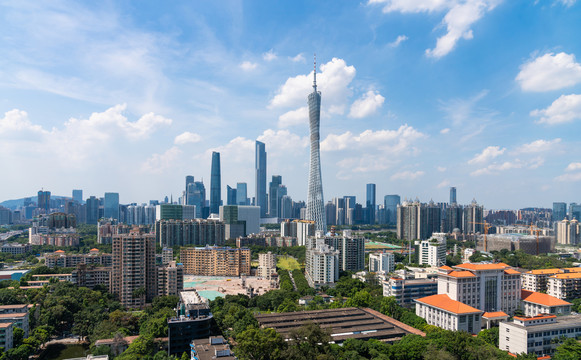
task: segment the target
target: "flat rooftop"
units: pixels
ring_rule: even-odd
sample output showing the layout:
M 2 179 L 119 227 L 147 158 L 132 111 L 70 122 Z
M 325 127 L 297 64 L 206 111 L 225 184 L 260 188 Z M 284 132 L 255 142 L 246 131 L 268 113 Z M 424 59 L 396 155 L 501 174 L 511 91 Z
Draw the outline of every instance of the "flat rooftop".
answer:
M 256 314 L 255 317 L 261 327 L 274 329 L 285 338 L 289 339 L 292 331 L 311 322 L 317 324 L 323 329 L 330 330 L 332 341 L 339 344 L 350 338 L 365 340 L 374 339 L 391 343 L 399 340 L 407 334 L 414 334 L 425 336 L 423 332 L 368 308 L 342 308 L 333 309 L 266 314 Z
M 556 317 L 556 322 L 552 322 L 541 324 L 524 326 L 513 322 L 509 322 L 510 325 L 523 329 L 527 329 L 529 332 L 533 332 L 554 330 L 558 328 L 564 327 L 581 326 L 581 315 L 566 315 Z

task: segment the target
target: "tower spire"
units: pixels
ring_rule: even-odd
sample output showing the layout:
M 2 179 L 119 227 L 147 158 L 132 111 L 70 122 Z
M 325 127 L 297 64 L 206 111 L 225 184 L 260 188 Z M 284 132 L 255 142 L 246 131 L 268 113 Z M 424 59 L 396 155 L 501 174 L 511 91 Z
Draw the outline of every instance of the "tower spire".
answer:
M 317 85 L 316 84 L 316 52 L 314 55 L 314 78 L 313 87 L 316 92 Z

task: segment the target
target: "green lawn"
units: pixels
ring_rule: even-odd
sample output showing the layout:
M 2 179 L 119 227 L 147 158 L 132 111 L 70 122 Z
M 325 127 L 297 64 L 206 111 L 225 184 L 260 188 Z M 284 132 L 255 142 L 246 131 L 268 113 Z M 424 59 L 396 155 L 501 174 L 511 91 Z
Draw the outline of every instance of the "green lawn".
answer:
M 285 270 L 289 270 L 291 271 L 295 269 L 299 269 L 300 271 L 300 265 L 296 259 L 291 257 L 285 256 L 279 256 L 277 262 L 277 266 L 282 269 Z

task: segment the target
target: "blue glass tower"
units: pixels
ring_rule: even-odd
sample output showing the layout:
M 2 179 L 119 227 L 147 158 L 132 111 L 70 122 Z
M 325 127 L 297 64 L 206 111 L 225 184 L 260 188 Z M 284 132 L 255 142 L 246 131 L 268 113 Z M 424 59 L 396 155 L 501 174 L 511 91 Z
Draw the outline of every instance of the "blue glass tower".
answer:
M 237 199 L 236 201 L 237 205 L 247 205 L 247 184 L 244 182 L 239 182 L 238 184 L 237 182 L 236 195 Z
M 267 184 L 266 177 L 267 155 L 265 148 L 265 144 L 259 141 L 256 141 L 255 148 L 255 173 L 256 177 L 255 182 L 256 187 L 255 192 L 255 204 L 260 207 L 260 217 L 265 219 L 268 209 L 268 205 L 266 195 L 266 190 Z
M 210 195 L 210 213 L 217 214 L 219 213 L 219 208 L 221 204 L 221 183 L 220 160 L 220 153 L 216 152 L 213 152 L 212 155 L 211 174 Z
M 119 193 L 104 193 L 104 217 L 108 219 L 111 218 L 119 221 Z
M 324 202 L 320 158 L 320 132 L 319 134 L 320 120 L 321 92 L 317 91 L 316 78 L 316 63 L 315 61 L 314 72 L 313 92 L 308 95 L 309 122 L 310 126 L 310 165 L 308 186 L 307 205 L 306 216 L 307 220 L 315 221 L 315 230 L 326 232 L 326 214 L 324 210 Z
M 376 198 L 376 184 L 371 183 L 366 185 L 366 219 L 369 224 L 375 224 L 375 220 Z

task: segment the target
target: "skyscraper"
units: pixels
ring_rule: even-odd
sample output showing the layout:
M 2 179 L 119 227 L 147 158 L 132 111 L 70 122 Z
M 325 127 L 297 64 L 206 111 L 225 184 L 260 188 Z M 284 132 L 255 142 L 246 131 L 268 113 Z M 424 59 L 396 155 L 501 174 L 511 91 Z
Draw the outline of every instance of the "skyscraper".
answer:
M 73 189 L 75 190 L 72 190 L 72 196 L 73 200 L 79 203 L 82 203 L 83 195 L 82 190 L 77 189 Z
M 44 212 L 42 213 L 48 214 L 50 209 L 50 201 L 51 193 L 50 191 L 46 191 L 40 190 L 37 195 L 38 196 L 37 201 L 39 210 L 40 209 Z
M 237 182 L 236 193 L 236 204 L 239 205 L 248 205 L 247 200 L 247 184 L 244 182 L 239 182 L 238 184 Z
M 279 187 L 282 183 L 282 176 L 278 175 L 273 175 L 272 180 L 269 185 L 269 208 L 268 213 L 269 217 L 278 217 L 278 191 Z
M 317 91 L 316 78 L 316 63 L 315 61 L 314 70 L 313 92 L 308 95 L 309 120 L 310 128 L 310 165 L 308 186 L 307 207 L 306 216 L 307 220 L 316 221 L 315 230 L 326 232 L 326 215 L 324 209 L 324 202 L 320 158 L 320 151 L 319 146 L 320 136 L 319 132 L 320 122 L 321 93 Z
M 212 152 L 211 178 L 210 191 L 210 213 L 215 214 L 219 214 L 219 208 L 221 204 L 221 183 L 220 160 L 220 153 L 216 152 Z
M 457 203 L 456 192 L 456 187 L 450 187 L 450 206 L 451 204 L 455 204 Z
M 233 188 L 228 185 L 227 186 L 227 205 L 237 205 L 237 189 L 235 188 Z
M 86 201 L 86 220 L 87 224 L 97 224 L 99 217 L 99 199 L 98 199 L 94 196 L 90 196 Z
M 104 217 L 119 220 L 119 193 L 104 193 Z
M 266 179 L 267 154 L 265 150 L 265 144 L 256 140 L 255 147 L 255 205 L 260 207 L 260 215 L 263 219 L 266 215 L 268 208 L 266 196 L 266 188 L 267 184 Z
M 193 192 L 195 188 L 194 185 L 195 179 L 194 181 L 194 176 L 190 175 L 188 175 L 187 177 L 186 175 L 185 185 L 185 189 L 183 203 L 185 205 L 193 205 L 190 203 L 192 200 Z
M 566 207 L 567 207 L 566 203 L 562 202 L 554 202 L 553 204 L 553 208 L 552 221 L 560 221 L 564 219 L 566 215 Z
M 385 195 L 384 200 L 384 206 L 386 213 L 386 220 L 387 224 L 394 225 L 397 223 L 397 208 L 400 203 L 401 199 L 399 195 Z
M 375 220 L 376 198 L 376 184 L 371 184 L 371 183 L 366 185 L 366 221 L 370 224 L 375 224 Z

